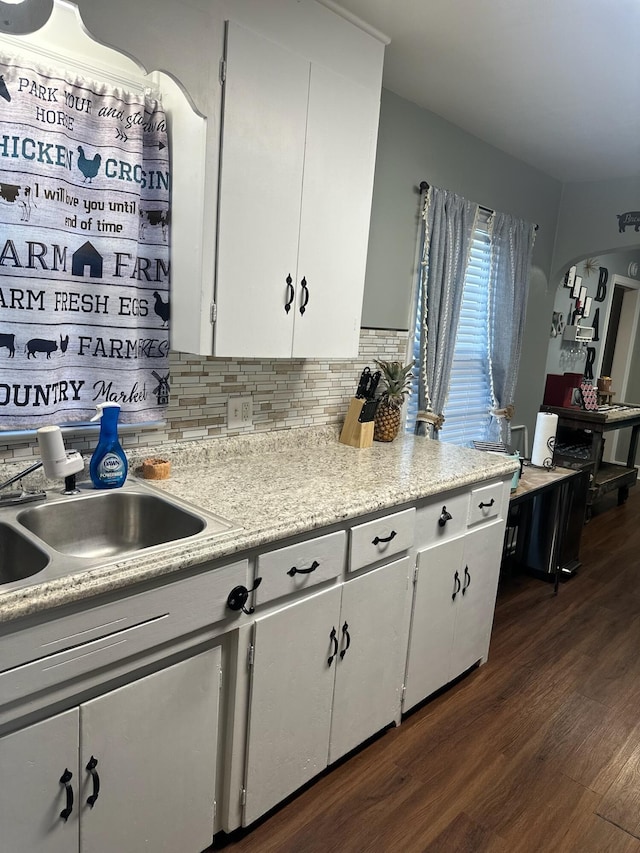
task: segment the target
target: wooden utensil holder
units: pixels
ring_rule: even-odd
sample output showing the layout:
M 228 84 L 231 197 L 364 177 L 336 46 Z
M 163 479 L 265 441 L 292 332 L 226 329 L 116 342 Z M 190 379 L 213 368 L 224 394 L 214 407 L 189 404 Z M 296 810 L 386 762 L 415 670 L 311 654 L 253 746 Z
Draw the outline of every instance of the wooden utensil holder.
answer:
M 364 448 L 372 446 L 373 442 L 374 425 L 374 421 L 362 423 L 359 420 L 362 409 L 367 400 L 364 399 L 352 398 L 349 407 L 340 436 L 339 441 L 344 444 L 358 448 Z

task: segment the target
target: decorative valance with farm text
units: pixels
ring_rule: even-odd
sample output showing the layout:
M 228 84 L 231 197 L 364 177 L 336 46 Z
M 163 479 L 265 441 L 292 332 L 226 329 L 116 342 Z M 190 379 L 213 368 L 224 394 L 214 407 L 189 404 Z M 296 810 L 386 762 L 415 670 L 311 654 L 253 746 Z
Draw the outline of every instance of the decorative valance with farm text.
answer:
M 144 92 L 130 92 L 60 71 L 47 70 L 24 58 L 0 56 L 0 429 L 36 428 L 43 425 L 85 422 L 94 414 L 97 402 L 119 402 L 123 424 L 163 419 L 168 401 L 170 172 L 167 124 L 160 98 Z

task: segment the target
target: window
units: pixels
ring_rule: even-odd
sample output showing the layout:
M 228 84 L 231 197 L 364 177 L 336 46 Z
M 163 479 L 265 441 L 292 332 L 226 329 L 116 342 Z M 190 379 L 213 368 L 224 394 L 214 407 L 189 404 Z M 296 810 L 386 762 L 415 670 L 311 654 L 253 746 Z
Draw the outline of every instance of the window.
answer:
M 489 212 L 480 210 L 478 217 L 465 278 L 461 310 L 457 331 L 448 398 L 444 409 L 445 423 L 439 434 L 440 440 L 462 445 L 470 445 L 473 440 L 487 440 L 490 421 L 489 410 L 493 407 L 490 381 L 488 327 L 489 307 L 488 303 L 491 250 L 489 230 Z M 418 379 L 414 376 L 414 385 L 407 412 L 407 427 L 413 432 L 418 406 L 417 393 Z M 414 322 L 413 356 L 417 366 L 420 362 L 420 323 Z M 417 293 L 416 307 L 420 301 L 420 292 Z

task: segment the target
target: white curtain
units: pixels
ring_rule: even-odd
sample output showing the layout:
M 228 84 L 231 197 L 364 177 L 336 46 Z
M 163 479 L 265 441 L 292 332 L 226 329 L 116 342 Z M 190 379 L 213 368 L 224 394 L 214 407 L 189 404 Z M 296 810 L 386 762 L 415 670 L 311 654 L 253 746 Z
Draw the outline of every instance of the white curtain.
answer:
M 491 222 L 491 247 L 492 255 L 489 292 L 489 356 L 491 387 L 494 407 L 490 430 L 490 439 L 510 444 L 510 427 L 524 331 L 532 254 L 535 240 L 535 226 L 508 214 L 494 213 Z
M 418 310 L 420 349 L 417 432 L 421 434 L 431 434 L 436 438 L 443 419 L 443 412 L 447 396 L 465 276 L 479 206 L 447 190 L 430 187 L 426 193 L 423 209 L 423 235 Z

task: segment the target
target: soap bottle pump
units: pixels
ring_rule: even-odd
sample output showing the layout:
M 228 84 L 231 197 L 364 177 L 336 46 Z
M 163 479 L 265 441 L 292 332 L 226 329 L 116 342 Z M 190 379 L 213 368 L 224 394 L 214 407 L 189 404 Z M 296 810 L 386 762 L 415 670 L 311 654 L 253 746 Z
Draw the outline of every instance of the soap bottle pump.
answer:
M 91 458 L 89 470 L 91 478 L 95 487 L 101 489 L 117 488 L 122 486 L 126 480 L 128 469 L 127 459 L 118 438 L 118 421 L 120 406 L 116 403 L 102 403 L 97 405 L 97 414 L 90 420 L 94 421 L 100 420 L 101 424 L 98 444 Z

